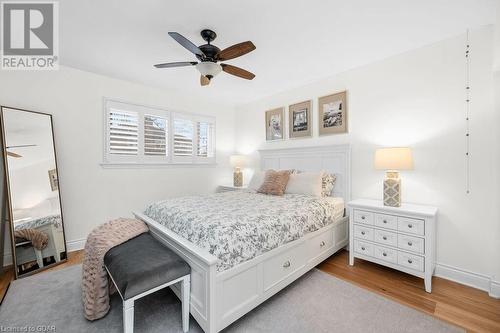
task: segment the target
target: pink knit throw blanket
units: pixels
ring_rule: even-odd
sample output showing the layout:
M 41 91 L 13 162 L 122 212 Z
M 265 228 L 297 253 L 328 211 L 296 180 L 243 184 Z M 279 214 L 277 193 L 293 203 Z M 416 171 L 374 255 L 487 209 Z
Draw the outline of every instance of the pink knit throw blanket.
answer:
M 148 231 L 146 224 L 140 220 L 120 218 L 103 224 L 93 230 L 89 235 L 85 244 L 84 257 L 82 268 L 82 297 L 84 308 L 84 316 L 89 320 L 95 320 L 104 317 L 108 312 L 110 307 L 109 302 L 109 291 L 111 285 L 104 267 L 104 257 L 108 250 L 137 236 Z

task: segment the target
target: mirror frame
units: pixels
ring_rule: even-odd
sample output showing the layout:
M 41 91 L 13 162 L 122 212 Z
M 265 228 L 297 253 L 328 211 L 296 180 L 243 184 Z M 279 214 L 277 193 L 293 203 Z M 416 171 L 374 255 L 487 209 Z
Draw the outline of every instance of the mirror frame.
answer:
M 68 250 L 65 231 L 62 202 L 61 197 L 61 185 L 58 167 L 53 123 L 53 119 L 51 114 L 12 107 L 2 105 L 0 108 L 0 123 L 2 146 L 2 152 L 4 160 L 5 182 L 7 189 L 7 201 L 8 217 L 11 241 L 12 259 L 15 279 L 26 277 L 46 270 L 66 262 L 68 259 Z M 52 142 L 53 146 L 56 171 L 58 178 L 59 190 L 59 200 L 61 220 L 61 224 L 63 231 L 63 238 L 65 247 L 66 257 L 58 262 L 56 262 L 38 269 L 31 272 L 26 273 L 19 276 L 18 272 L 15 248 L 14 226 L 11 193 L 9 174 L 8 158 L 7 153 L 5 132 L 4 119 L 4 109 L 14 110 L 48 116 L 50 120 L 52 135 Z

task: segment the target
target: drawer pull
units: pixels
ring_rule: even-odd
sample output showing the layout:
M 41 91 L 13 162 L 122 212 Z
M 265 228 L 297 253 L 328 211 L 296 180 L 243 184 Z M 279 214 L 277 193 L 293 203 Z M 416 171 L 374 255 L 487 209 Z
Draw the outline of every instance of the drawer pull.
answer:
M 383 255 L 385 258 L 387 255 L 387 253 L 384 252 Z
M 385 236 L 383 236 L 383 240 L 387 240 L 387 237 Z
M 326 244 L 323 240 L 320 244 L 320 247 L 322 247 L 326 245 Z
M 409 229 L 413 228 L 413 225 L 412 224 L 408 224 L 408 228 L 411 228 Z
M 362 231 L 361 234 L 364 235 L 365 235 L 365 231 Z
M 360 219 L 365 220 L 365 216 L 364 215 L 360 217 L 362 218 Z
M 361 247 L 362 250 L 365 251 L 365 247 Z
M 408 259 L 408 263 L 411 264 L 414 262 L 410 259 Z
M 290 267 L 291 264 L 290 261 L 285 261 L 287 262 L 283 263 L 283 267 L 286 268 Z
M 412 242 L 410 240 L 408 243 L 408 246 L 412 246 Z
M 387 220 L 384 219 L 383 222 L 385 224 L 387 224 Z

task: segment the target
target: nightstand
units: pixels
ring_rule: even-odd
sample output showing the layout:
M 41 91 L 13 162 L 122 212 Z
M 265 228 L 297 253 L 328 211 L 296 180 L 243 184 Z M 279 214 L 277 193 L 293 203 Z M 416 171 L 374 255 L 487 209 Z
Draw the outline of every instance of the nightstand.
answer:
M 436 234 L 437 208 L 429 206 L 410 204 L 403 204 L 399 207 L 384 206 L 382 201 L 365 199 L 359 199 L 347 203 L 350 211 L 349 232 L 349 264 L 354 266 L 354 257 L 359 258 L 399 270 L 424 279 L 425 283 L 425 289 L 429 294 L 432 289 L 432 277 L 434 273 L 436 257 Z
M 216 193 L 220 193 L 224 192 L 235 191 L 245 190 L 249 187 L 246 185 L 244 185 L 240 187 L 236 187 L 232 185 L 219 185 L 216 190 Z

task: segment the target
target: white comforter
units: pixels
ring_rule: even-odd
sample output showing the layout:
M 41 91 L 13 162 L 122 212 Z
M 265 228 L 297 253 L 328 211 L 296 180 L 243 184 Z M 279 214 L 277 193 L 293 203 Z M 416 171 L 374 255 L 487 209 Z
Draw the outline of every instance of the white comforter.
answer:
M 342 199 L 329 197 L 321 198 L 296 194 L 288 194 L 282 197 L 259 194 L 248 191 L 237 191 L 208 195 L 184 197 L 166 200 L 151 204 L 145 209 L 144 214 L 200 247 L 204 248 L 221 260 L 217 267 L 217 271 L 223 271 L 291 241 L 298 239 L 307 233 L 312 232 L 342 217 L 344 204 Z

